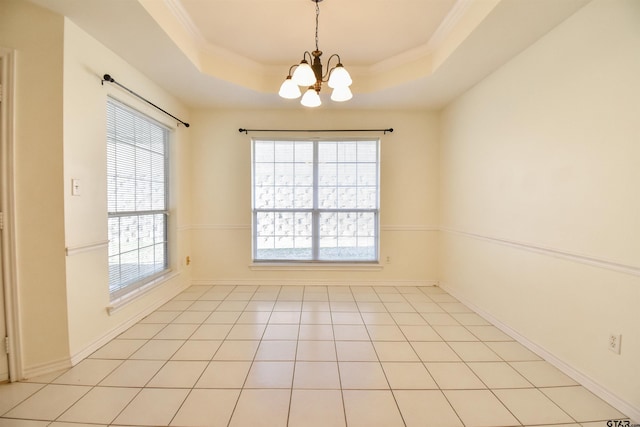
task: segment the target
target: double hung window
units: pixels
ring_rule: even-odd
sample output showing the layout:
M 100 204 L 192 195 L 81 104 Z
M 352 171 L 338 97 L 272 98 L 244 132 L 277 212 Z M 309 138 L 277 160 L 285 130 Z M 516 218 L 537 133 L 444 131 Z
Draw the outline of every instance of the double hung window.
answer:
M 378 139 L 356 140 L 279 140 L 253 139 L 253 261 L 293 261 L 374 262 L 378 260 L 379 170 L 379 143 Z
M 168 269 L 167 227 L 168 223 L 168 146 L 169 130 L 152 119 L 113 100 L 107 100 L 107 175 L 109 258 L 109 285 L 111 300 L 116 299 L 145 284 Z

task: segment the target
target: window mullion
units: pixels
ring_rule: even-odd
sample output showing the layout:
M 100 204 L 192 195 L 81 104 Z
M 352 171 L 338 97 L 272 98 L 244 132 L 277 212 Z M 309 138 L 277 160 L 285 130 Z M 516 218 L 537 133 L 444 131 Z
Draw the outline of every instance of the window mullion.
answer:
M 313 202 L 312 225 L 312 260 L 319 260 L 319 252 L 320 240 L 319 236 L 320 232 L 319 217 L 319 191 L 318 187 L 319 179 L 319 147 L 317 139 L 313 143 Z

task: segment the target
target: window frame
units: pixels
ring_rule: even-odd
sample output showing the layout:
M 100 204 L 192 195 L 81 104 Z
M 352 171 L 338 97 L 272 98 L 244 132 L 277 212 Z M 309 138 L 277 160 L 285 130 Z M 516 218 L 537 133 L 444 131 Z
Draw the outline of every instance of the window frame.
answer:
M 163 245 L 164 261 L 161 269 L 154 269 L 148 274 L 138 274 L 135 279 L 127 281 L 120 281 L 114 286 L 111 281 L 111 257 L 116 255 L 120 256 L 127 251 L 122 251 L 118 241 L 119 250 L 115 253 L 111 253 L 113 241 L 109 241 L 108 261 L 109 265 L 109 275 L 108 280 L 110 301 L 113 302 L 125 299 L 130 295 L 137 293 L 146 287 L 158 282 L 162 277 L 171 271 L 171 245 L 172 239 L 170 233 L 170 150 L 172 134 L 172 129 L 150 116 L 135 108 L 109 96 L 107 100 L 107 109 L 109 108 L 109 103 L 131 115 L 133 119 L 138 118 L 161 130 L 163 135 L 162 141 L 163 149 L 163 189 L 164 209 L 137 209 L 125 211 L 110 211 L 108 200 L 111 194 L 109 187 L 109 169 L 110 159 L 108 154 L 110 133 L 108 119 L 106 128 L 107 168 L 107 229 L 112 218 L 138 218 L 151 215 L 162 215 L 164 222 L 162 229 L 163 240 L 157 242 L 154 235 L 154 243 L 149 247 L 154 247 L 159 244 Z M 131 143 L 114 138 L 114 144 L 129 144 L 135 148 L 135 141 Z M 138 252 L 140 248 L 140 236 L 138 235 Z M 133 179 L 136 182 L 139 178 L 136 173 Z M 141 264 L 138 258 L 138 272 Z
M 284 265 L 288 264 L 297 265 L 309 264 L 318 265 L 380 265 L 380 154 L 381 142 L 380 138 L 361 137 L 351 138 L 336 137 L 324 138 L 312 137 L 308 138 L 254 137 L 251 140 L 251 195 L 252 217 L 251 233 L 252 243 L 252 263 L 257 266 L 262 265 Z M 313 208 L 303 208 L 259 209 L 255 207 L 256 198 L 256 161 L 255 156 L 256 142 L 301 142 L 313 144 Z M 375 142 L 376 146 L 376 182 L 375 186 L 376 208 L 341 208 L 321 209 L 318 205 L 320 184 L 319 183 L 319 144 L 323 142 Z M 312 254 L 311 259 L 262 259 L 257 257 L 258 246 L 257 241 L 259 236 L 257 231 L 258 221 L 258 216 L 260 212 L 311 213 L 312 217 Z M 319 218 L 322 213 L 372 213 L 374 220 L 373 228 L 374 232 L 374 257 L 370 259 L 319 259 L 320 247 L 320 231 Z

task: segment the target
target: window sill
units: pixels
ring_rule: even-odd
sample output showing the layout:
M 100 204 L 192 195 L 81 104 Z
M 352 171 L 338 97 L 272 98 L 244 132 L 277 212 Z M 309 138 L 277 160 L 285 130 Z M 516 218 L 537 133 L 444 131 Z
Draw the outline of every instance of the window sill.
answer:
M 254 262 L 249 265 L 250 270 L 255 271 L 380 271 L 384 268 L 379 262 L 365 263 L 337 263 L 325 262 L 311 263 L 279 262 Z
M 166 273 L 154 279 L 142 286 L 137 288 L 126 294 L 110 302 L 110 303 L 106 308 L 109 315 L 112 315 L 134 301 L 143 296 L 160 285 L 178 276 L 181 273 L 174 271 L 167 271 Z

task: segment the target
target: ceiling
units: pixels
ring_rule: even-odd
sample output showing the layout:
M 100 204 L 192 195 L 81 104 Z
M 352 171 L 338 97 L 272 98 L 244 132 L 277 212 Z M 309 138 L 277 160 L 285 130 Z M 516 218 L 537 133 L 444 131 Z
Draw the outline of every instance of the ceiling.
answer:
M 328 98 L 328 88 L 322 91 L 323 108 L 408 109 L 422 108 L 439 109 L 533 43 L 584 5 L 588 0 L 320 0 L 319 7 L 319 44 L 324 65 L 331 54 L 337 53 L 353 78 L 353 99 L 344 103 L 333 103 Z M 199 108 L 302 108 L 298 101 L 282 99 L 276 94 L 291 65 L 299 63 L 305 51 L 315 50 L 315 2 L 310 0 L 29 0 L 68 17 L 88 33 L 189 106 Z

